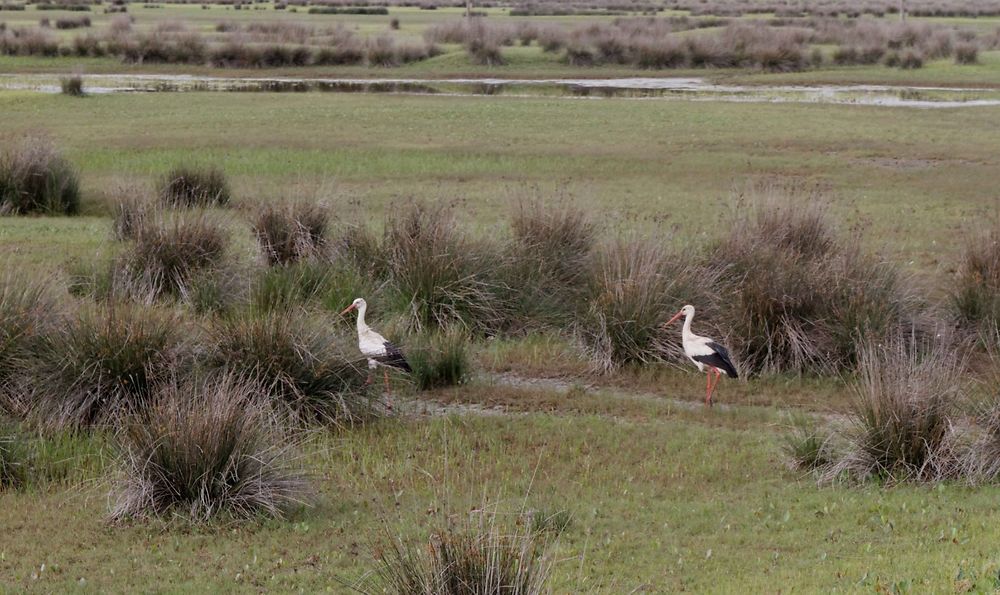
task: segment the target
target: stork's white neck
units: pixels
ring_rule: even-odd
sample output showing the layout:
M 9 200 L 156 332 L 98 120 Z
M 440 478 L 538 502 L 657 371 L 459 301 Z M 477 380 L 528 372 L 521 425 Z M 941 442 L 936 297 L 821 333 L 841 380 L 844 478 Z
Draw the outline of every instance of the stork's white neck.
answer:
M 365 321 L 365 317 L 367 305 L 368 304 L 364 303 L 358 308 L 357 325 L 357 330 L 359 335 L 366 333 L 369 329 L 369 328 Z
M 691 330 L 691 326 L 693 318 L 694 313 L 692 312 L 685 315 L 682 333 L 682 339 L 687 339 L 695 336 Z

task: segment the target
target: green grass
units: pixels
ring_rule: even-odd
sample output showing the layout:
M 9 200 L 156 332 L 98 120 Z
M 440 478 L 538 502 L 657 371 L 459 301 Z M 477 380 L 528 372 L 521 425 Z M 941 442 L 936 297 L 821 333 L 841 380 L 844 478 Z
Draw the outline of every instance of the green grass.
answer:
M 220 164 L 232 180 L 237 201 L 268 200 L 287 191 L 288 184 L 306 183 L 330 187 L 342 218 L 371 217 L 412 197 L 467 201 L 462 214 L 488 228 L 521 196 L 565 194 L 616 228 L 666 229 L 676 225 L 681 238 L 710 236 L 733 191 L 749 177 L 797 178 L 832 187 L 838 212 L 850 222 L 869 226 L 869 241 L 925 271 L 949 265 L 962 240 L 961 230 L 970 215 L 995 209 L 995 157 L 1000 141 L 988 122 L 1000 113 L 1000 108 L 929 110 L 848 106 L 489 97 L 420 97 L 305 94 L 201 93 L 97 96 L 78 103 L 67 97 L 0 91 L 0 109 L 9 118 L 8 133 L 48 130 L 81 171 L 85 212 L 101 212 L 104 189 L 118 176 L 158 177 L 179 160 Z M 32 261 L 41 260 L 32 248 L 55 254 L 99 248 L 96 219 L 4 221 L 0 228 L 0 246 Z
M 528 508 L 569 511 L 574 518 L 556 544 L 555 592 L 622 593 L 644 585 L 651 591 L 762 592 L 784 584 L 802 592 L 838 590 L 868 592 L 900 582 L 915 591 L 950 591 L 963 573 L 979 588 L 990 590 L 1000 564 L 993 547 L 1000 535 L 995 488 L 971 490 L 958 487 L 822 488 L 783 469 L 770 422 L 730 418 L 700 423 L 712 413 L 623 422 L 588 416 L 466 417 L 390 422 L 347 434 L 320 438 L 310 458 L 320 489 L 319 505 L 284 522 L 270 522 L 261 526 L 172 531 L 154 523 L 110 528 L 102 519 L 105 505 L 101 486 L 84 487 L 71 493 L 5 494 L 0 514 L 6 537 L 0 548 L 0 585 L 11 590 L 125 590 L 156 582 L 157 589 L 172 592 L 188 589 L 231 591 L 250 587 L 282 591 L 340 589 L 335 578 L 356 579 L 371 565 L 365 548 L 378 535 L 383 518 L 391 530 L 414 536 L 425 534 L 449 513 L 462 514 L 486 500 L 505 510 Z

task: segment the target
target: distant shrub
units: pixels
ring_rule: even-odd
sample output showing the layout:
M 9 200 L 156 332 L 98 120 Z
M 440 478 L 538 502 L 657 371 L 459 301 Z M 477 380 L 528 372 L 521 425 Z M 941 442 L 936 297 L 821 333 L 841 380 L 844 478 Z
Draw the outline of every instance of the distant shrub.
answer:
M 469 373 L 470 363 L 468 351 L 469 337 L 464 332 L 453 330 L 431 332 L 420 337 L 407 352 L 407 358 L 413 370 L 413 376 L 420 390 L 424 390 L 459 385 L 465 381 Z
M 150 308 L 111 304 L 93 309 L 84 309 L 67 325 L 44 336 L 31 363 L 32 380 L 30 389 L 34 395 L 34 408 L 40 422 L 51 428 L 80 428 L 117 422 L 122 414 L 134 412 L 146 406 L 152 393 L 185 365 L 188 352 L 185 346 L 183 329 L 175 317 Z
M 400 20 L 397 18 L 392 18 L 390 21 L 390 29 L 395 30 L 399 30 L 400 28 Z
M 79 75 L 75 75 L 68 77 L 64 77 L 60 79 L 61 89 L 62 94 L 71 96 L 80 97 L 84 96 L 83 78 Z
M 220 168 L 212 166 L 198 166 L 184 165 L 173 168 L 165 177 L 160 184 L 160 194 L 163 201 L 170 206 L 220 206 L 228 204 L 231 197 L 231 191 L 225 174 Z
M 112 491 L 112 519 L 120 521 L 140 517 L 162 517 L 178 515 L 195 522 L 205 522 L 216 518 L 246 520 L 264 516 L 282 518 L 289 510 L 303 505 L 309 491 L 307 482 L 296 466 L 296 454 L 268 403 L 259 398 L 260 387 L 251 381 L 230 376 L 213 380 L 184 384 L 168 383 L 154 394 L 148 407 L 131 419 L 119 435 L 122 464 Z
M 77 18 L 61 18 L 56 20 L 55 23 L 56 28 L 61 30 L 87 27 L 91 27 L 91 20 L 89 16 L 85 16 Z
M 363 386 L 365 374 L 338 349 L 337 342 L 322 327 L 286 312 L 285 313 L 235 316 L 218 322 L 210 331 L 211 350 L 205 362 L 210 368 L 258 380 L 273 404 L 282 408 L 304 423 L 352 423 L 362 421 L 378 413 L 376 401 L 369 397 Z
M 0 214 L 76 214 L 80 205 L 80 192 L 78 176 L 74 168 L 48 141 L 37 138 L 25 138 L 0 149 Z
M 978 63 L 979 46 L 974 43 L 960 43 L 955 46 L 954 52 L 956 63 L 966 65 Z
M 281 265 L 321 256 L 327 248 L 330 213 L 326 205 L 306 202 L 294 202 L 286 204 L 267 203 L 259 208 L 252 224 L 252 230 L 265 260 L 272 265 Z

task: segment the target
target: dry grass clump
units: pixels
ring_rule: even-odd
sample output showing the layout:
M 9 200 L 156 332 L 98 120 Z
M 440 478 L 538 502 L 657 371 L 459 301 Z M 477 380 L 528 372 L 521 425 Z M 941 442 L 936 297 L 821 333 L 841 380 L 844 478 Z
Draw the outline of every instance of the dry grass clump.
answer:
M 252 230 L 265 260 L 272 265 L 283 265 L 321 256 L 325 253 L 328 245 L 328 230 L 330 218 L 329 208 L 322 204 L 309 202 L 293 202 L 285 204 L 268 203 L 259 208 L 252 223 Z
M 752 190 L 742 203 L 728 233 L 711 252 L 710 261 L 724 270 L 717 289 L 729 333 L 729 345 L 749 372 L 833 373 L 855 367 L 857 342 L 864 338 L 885 336 L 913 326 L 919 317 L 919 304 L 898 269 L 861 252 L 857 238 L 848 243 L 840 236 L 830 219 L 828 202 L 820 192 L 766 185 Z
M 134 243 L 121 254 L 117 262 L 114 280 L 124 294 L 141 299 L 150 299 L 165 296 L 182 297 L 195 276 L 218 267 L 222 264 L 229 236 L 220 223 L 203 212 L 174 212 L 164 211 L 146 219 L 135 235 Z
M 962 65 L 977 64 L 979 61 L 979 47 L 974 43 L 964 42 L 956 44 L 954 50 L 955 58 L 955 62 Z
M 61 93 L 65 95 L 76 97 L 81 97 L 85 95 L 82 76 L 76 75 L 60 78 Z
M 178 516 L 194 522 L 203 522 L 218 518 L 230 519 L 281 518 L 290 510 L 303 505 L 308 494 L 308 484 L 296 465 L 297 457 L 270 405 L 260 397 L 262 389 L 255 383 L 233 375 L 212 380 L 165 384 L 151 397 L 149 406 L 137 414 L 120 432 L 121 468 L 112 491 L 112 519 L 118 521 L 136 518 Z
M 34 413 L 40 422 L 49 428 L 80 428 L 114 422 L 121 416 L 144 408 L 155 391 L 189 363 L 189 351 L 184 329 L 177 317 L 151 308 L 118 304 L 82 309 L 75 319 L 42 337 L 27 367 L 29 376 L 24 387 L 32 396 Z
M 231 197 L 231 190 L 224 171 L 220 168 L 213 166 L 204 166 L 182 165 L 174 168 L 162 179 L 160 186 L 160 196 L 165 205 L 174 207 L 221 206 L 228 204 Z
M 23 439 L 15 425 L 0 417 L 0 493 L 9 490 L 19 488 L 27 482 L 28 478 L 29 455 Z
M 137 186 L 125 184 L 115 189 L 114 196 L 111 207 L 112 215 L 112 235 L 117 241 L 135 240 L 143 229 L 152 221 L 163 215 L 156 203 L 148 197 L 142 189 Z
M 955 469 L 949 442 L 954 408 L 962 393 L 962 376 L 966 367 L 953 346 L 942 343 L 922 344 L 915 339 L 898 336 L 879 343 L 867 342 L 860 351 L 857 378 L 853 386 L 855 398 L 850 416 L 851 427 L 844 432 L 848 443 L 847 451 L 823 471 L 823 479 L 832 480 L 843 477 L 860 479 L 875 478 L 895 480 L 933 480 L 954 475 Z
M 28 137 L 8 143 L 0 152 L 0 214 L 74 214 L 78 212 L 81 197 L 77 172 L 65 157 L 60 154 L 48 140 Z
M 823 469 L 831 464 L 833 455 L 830 443 L 830 434 L 821 428 L 813 421 L 805 417 L 801 417 L 793 420 L 792 430 L 784 436 L 783 450 L 792 467 L 800 471 L 813 471 Z
M 526 522 L 510 526 L 497 520 L 496 514 L 480 513 L 478 521 L 465 521 L 464 526 L 435 531 L 427 542 L 409 545 L 396 536 L 375 547 L 373 553 L 376 563 L 373 575 L 365 585 L 354 587 L 358 592 L 370 594 L 381 593 L 455 595 L 467 595 L 473 593 L 501 593 L 513 595 L 534 595 L 546 592 L 551 563 L 545 555 L 542 535 L 531 530 Z
M 209 368 L 259 380 L 262 389 L 274 405 L 278 405 L 301 423 L 350 423 L 364 420 L 378 414 L 377 402 L 369 396 L 363 385 L 366 375 L 353 361 L 346 358 L 335 337 L 318 321 L 312 321 L 284 312 L 275 314 L 247 315 L 235 316 L 218 322 L 210 331 L 210 349 L 205 362 Z
M 676 331 L 668 332 L 661 327 L 686 303 L 696 303 L 711 311 L 711 303 L 703 288 L 712 286 L 713 274 L 705 268 L 687 264 L 687 260 L 669 252 L 661 245 L 651 241 L 619 240 L 603 248 L 597 256 L 590 282 L 588 304 L 578 323 L 578 333 L 596 369 L 605 373 L 613 372 L 623 366 L 645 364 L 662 360 L 677 350 L 676 342 L 672 343 Z
M 958 270 L 958 277 L 954 285 L 953 303 L 959 319 L 966 326 L 986 330 L 988 335 L 991 328 L 996 329 L 1000 323 L 1000 221 L 983 231 L 972 235 L 963 252 Z
M 424 35 L 429 41 L 447 43 L 455 43 L 462 44 L 470 57 L 475 63 L 488 66 L 503 65 L 504 61 L 501 51 L 501 46 L 512 45 L 517 34 L 515 28 L 504 25 L 494 25 L 481 18 L 471 18 L 432 25 L 426 29 Z

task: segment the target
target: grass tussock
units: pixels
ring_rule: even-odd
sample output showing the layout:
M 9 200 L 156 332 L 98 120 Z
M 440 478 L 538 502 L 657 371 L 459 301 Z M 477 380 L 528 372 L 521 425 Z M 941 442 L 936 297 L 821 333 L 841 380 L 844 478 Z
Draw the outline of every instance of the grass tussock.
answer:
M 24 275 L 14 271 L 0 273 L 0 412 L 6 409 L 10 414 L 22 414 L 19 404 L 8 394 L 13 377 L 30 363 L 39 339 L 49 330 L 52 320 L 59 312 L 49 289 L 45 284 L 30 280 Z
M 508 593 L 512 595 L 532 595 L 545 593 L 551 565 L 544 552 L 545 545 L 540 533 L 532 532 L 529 523 L 522 522 L 509 526 L 491 514 L 481 512 L 476 520 L 466 521 L 464 526 L 435 531 L 427 542 L 410 545 L 393 536 L 373 549 L 376 566 L 368 584 L 354 588 L 363 594 L 392 593 L 455 595 L 474 593 Z
M 967 327 L 984 331 L 987 336 L 991 336 L 1000 323 L 1000 221 L 980 232 L 970 235 L 970 240 L 965 246 L 958 269 L 958 277 L 954 285 L 953 302 L 955 311 L 960 322 Z
M 231 196 L 231 190 L 227 177 L 221 168 L 210 166 L 180 165 L 174 168 L 164 177 L 160 184 L 160 192 L 161 200 L 167 205 L 173 207 L 190 207 L 223 206 L 229 203 Z
M 112 212 L 112 234 L 115 240 L 122 241 L 135 240 L 150 222 L 162 216 L 158 205 L 146 195 L 142 189 L 135 185 L 124 184 L 115 189 L 115 196 L 110 207 Z
M 81 97 L 85 96 L 83 78 L 82 76 L 77 74 L 71 76 L 60 78 L 61 93 L 65 95 L 76 97 Z
M 413 370 L 412 376 L 419 390 L 425 390 L 460 385 L 466 380 L 470 372 L 471 363 L 469 353 L 469 338 L 466 333 L 455 330 L 446 330 L 427 333 L 414 342 L 411 349 L 407 349 L 407 358 Z
M 825 468 L 831 464 L 833 455 L 830 444 L 830 434 L 822 429 L 815 421 L 805 417 L 794 418 L 790 431 L 786 433 L 783 439 L 782 449 L 792 468 L 801 471 L 813 471 Z
M 40 214 L 63 215 L 76 214 L 79 210 L 81 197 L 77 172 L 67 159 L 60 154 L 50 142 L 44 139 L 27 137 L 8 143 L 0 152 L 0 214 Z
M 288 313 L 235 316 L 218 322 L 210 331 L 210 351 L 206 358 L 207 367 L 226 373 L 256 379 L 274 405 L 286 411 L 300 423 L 338 424 L 359 422 L 379 414 L 378 404 L 364 388 L 365 373 L 354 360 L 345 357 L 346 346 L 341 346 L 322 321 L 305 319 Z
M 308 484 L 296 465 L 297 457 L 269 403 L 260 398 L 261 388 L 255 383 L 232 375 L 213 380 L 188 384 L 168 383 L 156 392 L 147 408 L 137 414 L 120 432 L 121 467 L 111 495 L 113 506 L 111 518 L 118 521 L 136 518 L 177 516 L 195 522 L 203 522 L 218 518 L 243 520 L 264 517 L 282 517 L 290 510 L 303 505 L 308 494 Z
M 678 349 L 679 340 L 674 339 L 676 331 L 666 331 L 661 327 L 686 303 L 709 303 L 707 299 L 696 300 L 703 292 L 703 287 L 711 285 L 712 277 L 709 270 L 687 264 L 686 259 L 670 253 L 664 246 L 651 241 L 619 240 L 605 247 L 598 255 L 590 283 L 587 309 L 578 324 L 578 333 L 596 369 L 604 373 L 612 372 L 624 366 L 645 364 L 663 360 Z
M 27 483 L 29 476 L 29 455 L 23 437 L 13 423 L 0 419 L 0 493 L 8 490 L 17 489 Z
M 284 265 L 312 258 L 321 257 L 325 254 L 329 240 L 328 234 L 331 215 L 329 209 L 324 204 L 305 202 L 295 202 L 286 204 L 269 203 L 260 207 L 252 223 L 252 229 L 258 245 L 267 263 L 271 265 Z
M 123 416 L 144 409 L 154 391 L 190 365 L 190 345 L 183 326 L 175 315 L 146 307 L 117 304 L 82 309 L 75 319 L 43 337 L 28 368 L 29 374 L 22 388 L 28 393 L 34 415 L 40 423 L 50 428 L 81 428 L 115 423 Z
M 145 217 L 145 221 L 138 227 L 133 244 L 122 253 L 117 261 L 114 281 L 117 285 L 116 289 L 125 295 L 146 300 L 167 296 L 181 297 L 186 294 L 191 283 L 197 275 L 218 267 L 222 264 L 228 242 L 228 235 L 220 223 L 204 212 L 182 212 L 158 211 L 155 217 Z
M 881 343 L 868 342 L 860 351 L 857 376 L 853 385 L 854 401 L 850 415 L 851 426 L 845 432 L 847 450 L 823 471 L 823 479 L 830 480 L 846 477 L 854 479 L 933 480 L 951 476 L 955 470 L 949 441 L 955 407 L 963 393 L 964 360 L 957 354 L 953 345 L 920 343 L 915 338 L 897 337 Z
M 709 262 L 725 271 L 719 278 L 717 294 L 729 335 L 730 346 L 748 371 L 763 373 L 830 373 L 855 367 L 858 342 L 871 337 L 883 337 L 913 327 L 920 319 L 920 307 L 907 280 L 896 268 L 860 250 L 858 238 L 845 238 L 838 232 L 829 214 L 829 202 L 821 192 L 768 186 L 751 189 L 737 204 L 738 211 L 726 235 L 711 251 Z

